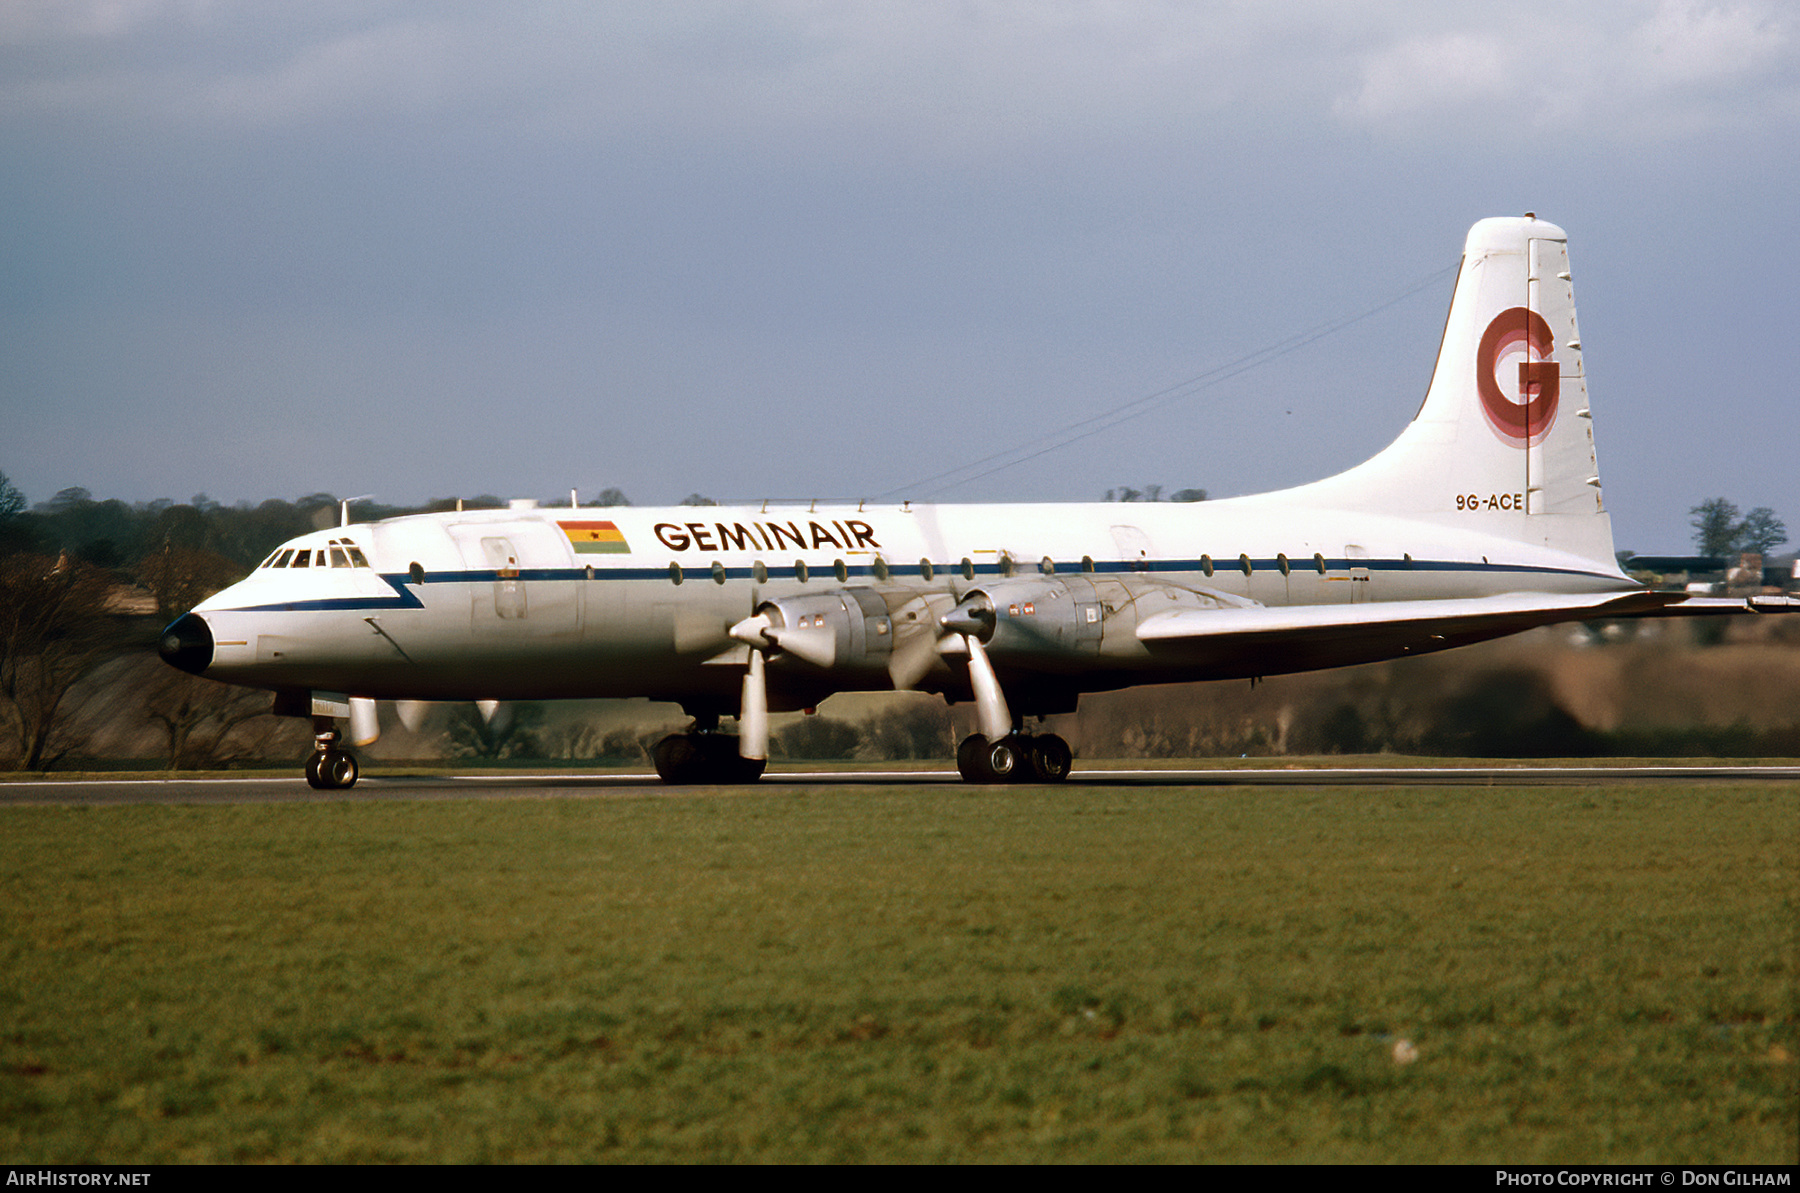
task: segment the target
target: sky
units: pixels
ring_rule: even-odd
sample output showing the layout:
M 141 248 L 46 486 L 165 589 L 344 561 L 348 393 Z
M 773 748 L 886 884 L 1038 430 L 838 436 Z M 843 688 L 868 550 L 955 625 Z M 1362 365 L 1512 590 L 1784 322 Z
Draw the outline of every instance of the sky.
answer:
M 640 506 L 682 499 L 1091 500 L 1120 485 L 1247 494 L 1324 477 L 1374 454 L 1413 416 L 1428 381 L 1464 235 L 1477 218 L 1533 211 L 1567 229 L 1602 476 L 1619 548 L 1654 554 L 1689 548 L 1689 508 L 1712 496 L 1775 509 L 1800 536 L 1800 416 L 1784 353 L 1800 320 L 1800 12 L 1778 0 L 1518 0 L 1504 7 L 1380 0 L 1234 3 L 1080 0 L 395 3 L 378 0 L 7 0 L 0 11 L 0 469 L 35 503 L 71 485 L 130 501 L 205 495 L 225 503 L 326 492 L 403 504 L 454 494 L 584 498 L 616 486 Z

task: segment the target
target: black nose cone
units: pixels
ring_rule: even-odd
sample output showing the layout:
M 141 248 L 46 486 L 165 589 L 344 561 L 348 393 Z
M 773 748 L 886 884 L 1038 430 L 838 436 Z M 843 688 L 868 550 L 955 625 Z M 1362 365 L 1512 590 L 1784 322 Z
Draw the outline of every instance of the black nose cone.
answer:
M 159 654 L 165 662 L 183 671 L 198 675 L 205 671 L 213 660 L 214 642 L 209 626 L 203 618 L 193 613 L 187 613 L 173 622 L 164 630 L 159 642 Z

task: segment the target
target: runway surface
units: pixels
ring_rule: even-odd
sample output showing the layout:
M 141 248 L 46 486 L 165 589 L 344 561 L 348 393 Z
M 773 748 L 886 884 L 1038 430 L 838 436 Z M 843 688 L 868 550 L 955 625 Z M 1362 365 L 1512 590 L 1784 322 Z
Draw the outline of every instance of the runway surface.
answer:
M 402 800 L 623 797 L 628 796 L 697 797 L 850 785 L 962 787 L 956 772 L 945 767 L 907 770 L 857 770 L 767 774 L 756 786 L 666 786 L 652 773 L 480 774 L 388 777 L 367 775 L 349 791 L 314 791 L 301 776 L 145 779 L 37 779 L 0 782 L 0 806 L 83 806 L 129 804 L 220 804 Z M 1567 766 L 1191 769 L 1099 769 L 1072 773 L 1065 787 L 1386 786 L 1554 786 L 1643 783 L 1800 782 L 1800 766 L 1688 765 L 1658 766 Z M 1003 795 L 1008 786 L 979 788 Z

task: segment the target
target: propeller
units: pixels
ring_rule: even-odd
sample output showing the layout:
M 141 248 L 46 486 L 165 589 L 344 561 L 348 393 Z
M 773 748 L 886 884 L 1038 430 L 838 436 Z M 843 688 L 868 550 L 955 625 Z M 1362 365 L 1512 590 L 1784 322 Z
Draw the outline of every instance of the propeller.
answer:
M 910 690 L 948 653 L 966 653 L 980 731 L 992 741 L 1011 732 L 1012 717 L 983 643 L 993 635 L 998 616 L 990 597 L 974 592 L 938 616 L 895 618 L 896 641 L 887 666 L 896 690 Z M 740 756 L 750 760 L 766 758 L 768 733 L 767 663 L 769 651 L 777 649 L 824 669 L 836 663 L 836 632 L 827 626 L 778 626 L 769 612 L 757 612 L 733 625 L 727 634 L 750 648 L 740 701 Z M 927 616 L 935 610 L 929 597 L 920 601 Z
M 932 594 L 911 602 L 893 618 L 895 644 L 889 657 L 888 668 L 895 690 L 911 690 L 933 669 L 941 666 L 941 656 L 947 653 L 961 653 L 961 640 L 946 632 L 939 623 L 934 607 L 940 609 L 951 599 L 943 594 Z
M 772 620 L 767 613 L 756 613 L 732 626 L 728 632 L 730 637 L 750 646 L 748 662 L 742 685 L 739 719 L 739 756 L 750 760 L 766 760 L 768 752 L 769 722 L 766 671 L 767 651 L 776 644 Z
M 349 723 L 351 740 L 355 746 L 369 746 L 379 739 L 380 733 L 377 705 L 373 698 L 351 696 L 349 700 Z
M 937 621 L 945 633 L 959 636 L 969 655 L 968 666 L 970 682 L 975 699 L 978 727 L 982 735 L 990 741 L 997 741 L 1011 731 L 1012 719 L 995 672 L 987 655 L 984 642 L 992 637 L 997 621 L 997 612 L 991 599 L 985 593 L 977 592 L 966 596 Z
M 764 638 L 781 650 L 816 666 L 828 669 L 836 664 L 837 630 L 827 626 L 808 626 L 804 627 L 771 627 L 763 631 Z
M 751 649 L 743 682 L 739 718 L 739 754 L 742 758 L 754 761 L 768 759 L 769 721 L 766 676 L 766 656 L 762 650 Z
M 504 702 L 493 700 L 477 700 L 475 704 L 484 722 L 496 733 L 502 732 L 512 723 L 512 707 Z
M 933 621 L 918 623 L 918 628 L 896 645 L 888 667 L 896 689 L 910 689 L 946 654 L 967 652 L 970 683 L 975 698 L 978 726 L 982 735 L 994 742 L 1011 732 L 1012 717 L 983 642 L 991 638 L 998 618 L 991 598 L 980 592 L 968 595 Z
M 991 639 L 997 620 L 997 615 L 991 599 L 984 593 L 975 593 L 966 597 L 947 613 L 937 620 L 945 631 L 979 638 L 984 641 Z
M 969 650 L 969 674 L 975 698 L 978 726 L 982 735 L 991 742 L 999 740 L 1011 732 L 1012 718 L 996 676 L 980 638 L 972 633 L 964 636 Z

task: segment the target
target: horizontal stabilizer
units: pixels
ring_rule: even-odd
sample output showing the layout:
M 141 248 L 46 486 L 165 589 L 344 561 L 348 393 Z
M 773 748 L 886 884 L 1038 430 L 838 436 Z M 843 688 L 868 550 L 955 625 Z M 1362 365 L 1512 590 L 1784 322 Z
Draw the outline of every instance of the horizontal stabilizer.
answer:
M 1744 597 L 1713 597 L 1691 596 L 1684 593 L 1658 593 L 1654 595 L 1672 598 L 1663 608 L 1644 616 L 1693 616 L 1782 613 L 1800 612 L 1800 598 L 1784 595 L 1755 595 Z
M 1644 591 L 1622 594 L 1563 595 L 1519 593 L 1480 598 L 1387 602 L 1353 605 L 1174 610 L 1145 619 L 1136 634 L 1146 644 L 1194 639 L 1254 638 L 1266 636 L 1398 633 L 1404 635 L 1453 633 L 1490 622 L 1506 625 L 1505 633 L 1564 621 L 1667 616 L 1722 615 L 1800 611 L 1800 600 L 1789 596 L 1697 597 L 1685 593 Z
M 1152 652 L 1203 665 L 1221 676 L 1252 676 L 1421 654 L 1509 635 L 1539 626 L 1566 622 L 1654 616 L 1681 616 L 1784 611 L 1800 607 L 1792 598 L 1693 598 L 1684 593 L 1643 592 L 1571 595 L 1516 593 L 1481 598 L 1387 602 L 1353 605 L 1172 610 L 1143 620 L 1136 635 Z

